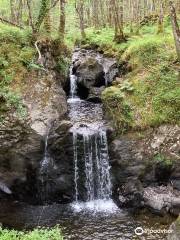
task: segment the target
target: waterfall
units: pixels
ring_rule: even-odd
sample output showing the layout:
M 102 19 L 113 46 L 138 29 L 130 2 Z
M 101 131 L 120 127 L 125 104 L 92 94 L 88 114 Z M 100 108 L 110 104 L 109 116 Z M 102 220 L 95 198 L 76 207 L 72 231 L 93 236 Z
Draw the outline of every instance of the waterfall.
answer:
M 70 69 L 70 95 L 71 99 L 77 98 L 77 78 L 74 74 L 73 76 L 72 66 Z
M 39 197 L 40 201 L 46 204 L 48 203 L 52 188 L 52 187 L 50 184 L 50 171 L 52 168 L 54 164 L 52 158 L 49 153 L 48 148 L 49 130 L 48 131 L 45 137 L 44 154 L 44 155 L 40 164 L 40 167 L 38 177 L 38 189 Z
M 105 124 L 103 118 L 102 106 L 99 104 L 90 103 L 86 101 L 80 99 L 77 95 L 77 78 L 72 72 L 72 67 L 70 70 L 70 96 L 68 100 L 69 106 L 69 116 L 73 124 L 73 126 L 70 131 L 72 132 L 73 144 L 74 172 L 74 180 L 75 192 L 74 201 L 73 205 L 74 209 L 78 211 L 87 209 L 95 211 L 113 211 L 117 209 L 111 198 L 112 194 L 112 188 L 111 183 L 109 159 L 108 148 L 108 143 L 106 133 L 106 129 Z

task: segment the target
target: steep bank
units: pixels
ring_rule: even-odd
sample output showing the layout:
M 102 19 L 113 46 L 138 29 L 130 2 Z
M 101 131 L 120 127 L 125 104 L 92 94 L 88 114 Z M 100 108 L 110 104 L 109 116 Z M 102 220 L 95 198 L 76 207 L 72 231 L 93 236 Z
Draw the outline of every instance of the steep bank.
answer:
M 0 170 L 1 196 L 7 196 L 9 195 L 22 200 L 32 201 L 36 200 L 37 194 L 36 174 L 44 154 L 44 145 L 45 137 L 52 123 L 56 120 L 60 121 L 65 118 L 67 111 L 66 95 L 63 89 L 67 78 L 68 64 L 68 50 L 56 40 L 46 39 L 41 39 L 36 43 L 41 54 L 41 65 L 37 60 L 38 57 L 34 45 L 32 45 L 29 33 L 18 29 L 2 25 L 1 28 L 0 36 L 3 41 L 5 40 L 3 47 L 0 48 L 1 56 L 1 66 L 0 75 L 1 79 L 0 102 L 0 111 L 1 115 L 0 130 L 1 143 L 0 144 Z

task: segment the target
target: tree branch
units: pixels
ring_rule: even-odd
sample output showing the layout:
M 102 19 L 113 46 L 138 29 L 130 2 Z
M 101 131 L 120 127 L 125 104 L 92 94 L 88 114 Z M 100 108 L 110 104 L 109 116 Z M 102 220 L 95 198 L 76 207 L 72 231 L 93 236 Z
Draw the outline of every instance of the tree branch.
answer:
M 12 22 L 1 17 L 0 16 L 0 21 L 6 24 L 8 24 L 21 29 L 25 29 L 23 27 Z

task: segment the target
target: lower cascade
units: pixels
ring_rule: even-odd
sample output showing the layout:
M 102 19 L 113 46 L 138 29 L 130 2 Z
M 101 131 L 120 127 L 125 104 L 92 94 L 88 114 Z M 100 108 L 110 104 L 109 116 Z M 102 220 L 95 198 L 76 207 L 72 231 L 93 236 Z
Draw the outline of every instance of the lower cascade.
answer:
M 70 82 L 71 86 L 70 91 L 70 96 L 68 100 L 69 106 L 69 116 L 73 124 L 73 126 L 70 131 L 72 132 L 73 140 L 74 171 L 75 199 L 73 205 L 74 209 L 78 211 L 82 210 L 103 211 L 113 211 L 117 208 L 112 199 L 111 200 L 112 192 L 108 149 L 108 145 L 106 133 L 106 127 L 105 122 L 103 119 L 102 107 L 100 103 L 96 104 L 80 99 L 77 95 L 77 77 L 70 71 Z

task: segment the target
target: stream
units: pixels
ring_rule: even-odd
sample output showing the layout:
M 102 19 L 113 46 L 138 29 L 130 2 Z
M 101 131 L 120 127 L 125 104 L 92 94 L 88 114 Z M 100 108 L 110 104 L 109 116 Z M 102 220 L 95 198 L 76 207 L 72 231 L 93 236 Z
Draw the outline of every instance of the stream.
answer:
M 73 140 L 74 172 L 74 179 L 75 191 L 74 202 L 70 204 L 55 204 L 43 206 L 33 206 L 18 202 L 0 201 L 0 222 L 6 227 L 20 229 L 31 229 L 38 226 L 54 226 L 58 224 L 63 228 L 64 239 L 79 240 L 131 240 L 135 239 L 156 240 L 166 239 L 167 233 L 156 233 L 152 232 L 145 233 L 140 236 L 135 235 L 135 230 L 138 226 L 144 230 L 168 230 L 170 225 L 173 220 L 169 217 L 162 217 L 154 215 L 146 211 L 142 211 L 135 214 L 123 209 L 119 209 L 111 198 L 112 192 L 108 148 L 108 143 L 106 133 L 107 123 L 103 118 L 102 104 L 90 102 L 80 99 L 77 93 L 77 77 L 74 75 L 71 66 L 70 73 L 70 95 L 68 101 L 69 113 L 69 117 L 73 124 L 70 130 L 72 134 Z M 46 164 L 48 157 L 45 148 L 45 157 L 41 164 Z

